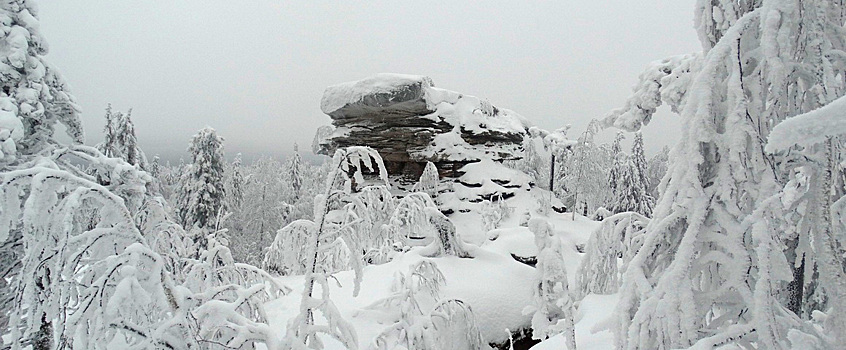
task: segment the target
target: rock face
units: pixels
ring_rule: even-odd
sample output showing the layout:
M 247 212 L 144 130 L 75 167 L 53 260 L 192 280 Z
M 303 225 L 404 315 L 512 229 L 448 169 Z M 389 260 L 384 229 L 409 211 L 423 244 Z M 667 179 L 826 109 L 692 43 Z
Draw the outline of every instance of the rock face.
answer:
M 330 155 L 336 148 L 357 145 L 369 146 L 379 151 L 390 174 L 403 174 L 409 177 L 420 176 L 426 161 L 431 161 L 437 165 L 442 176 L 458 176 L 457 170 L 465 164 L 485 159 L 496 160 L 519 159 L 522 155 L 522 141 L 530 124 L 523 118 L 511 110 L 498 109 L 485 100 L 451 91 L 435 88 L 430 77 L 392 74 L 380 74 L 362 80 L 330 86 L 325 90 L 321 103 L 321 110 L 331 117 L 334 130 L 323 130 L 319 132 L 318 153 Z

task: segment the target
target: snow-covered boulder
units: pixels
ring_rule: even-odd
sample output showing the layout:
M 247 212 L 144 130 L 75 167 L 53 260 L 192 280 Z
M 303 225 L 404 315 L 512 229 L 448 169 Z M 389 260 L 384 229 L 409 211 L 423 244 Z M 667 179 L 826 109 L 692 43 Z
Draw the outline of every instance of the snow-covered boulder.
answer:
M 337 148 L 358 145 L 368 146 L 378 150 L 384 160 L 389 173 L 419 176 L 426 162 L 430 161 L 436 164 L 442 176 L 458 176 L 455 172 L 461 165 L 485 159 L 498 160 L 517 159 L 522 156 L 522 141 L 530 125 L 523 117 L 512 111 L 497 108 L 484 99 L 434 87 L 431 78 L 424 76 L 392 74 L 378 74 L 362 80 L 330 86 L 325 90 L 321 103 L 321 110 L 331 117 L 334 130 L 319 140 L 319 153 L 330 154 Z

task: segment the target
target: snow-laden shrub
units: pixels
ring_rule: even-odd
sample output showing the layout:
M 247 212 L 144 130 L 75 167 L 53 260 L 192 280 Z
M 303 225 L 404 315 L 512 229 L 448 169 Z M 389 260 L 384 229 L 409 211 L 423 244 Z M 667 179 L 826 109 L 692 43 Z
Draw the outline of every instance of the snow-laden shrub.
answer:
M 304 273 L 307 259 L 305 250 L 295 248 L 304 246 L 308 237 L 315 234 L 317 228 L 315 223 L 309 220 L 297 220 L 287 225 L 278 231 L 276 237 L 264 256 L 262 266 L 267 270 L 282 275 L 291 275 Z
M 169 221 L 155 197 L 146 197 L 144 186 L 149 180 L 145 173 L 119 159 L 107 158 L 91 147 L 74 146 L 55 150 L 50 157 L 36 157 L 16 169 L 2 173 L 0 196 L 5 204 L 0 211 L 0 241 L 23 248 L 16 261 L 9 261 L 12 298 L 9 310 L 9 337 L 13 350 L 33 343 L 38 348 L 106 348 L 116 344 L 144 348 L 189 348 L 208 341 L 224 344 L 273 343 L 271 332 L 250 332 L 247 338 L 243 327 L 259 327 L 263 320 L 260 304 L 287 291 L 285 287 L 271 283 L 266 273 L 255 268 L 235 266 L 231 271 L 222 264 L 212 265 L 222 248 L 204 252 L 204 261 L 185 260 L 174 253 L 163 256 L 156 251 L 180 246 L 181 228 Z M 80 170 L 80 162 L 90 162 L 87 167 L 111 176 L 93 176 Z M 125 203 L 144 203 L 133 215 Z M 186 266 L 188 279 L 182 280 L 182 272 L 169 270 Z M 109 187 L 98 184 L 97 179 L 108 179 Z M 156 250 L 150 248 L 147 238 L 155 243 Z M 222 303 L 228 303 L 232 307 L 216 308 Z M 216 321 L 205 322 L 207 316 Z M 214 312 L 204 313 L 212 307 Z
M 624 266 L 637 251 L 643 234 L 643 230 L 648 223 L 649 219 L 637 213 L 631 212 L 625 212 L 609 216 L 604 219 L 600 225 L 591 235 L 585 248 L 585 254 L 576 273 L 576 296 L 580 299 L 590 293 L 603 294 L 613 294 L 618 290 L 620 282 L 620 274 L 618 270 L 618 261 L 619 257 L 624 257 Z
M 501 222 L 510 216 L 512 208 L 507 205 L 500 194 L 499 194 L 489 200 L 484 202 L 481 211 L 482 222 L 483 222 L 486 231 L 489 231 L 498 228 Z M 545 197 L 542 194 L 541 197 Z
M 375 350 L 384 350 L 402 348 L 410 350 L 443 349 L 481 349 L 484 345 L 471 308 L 461 301 L 456 299 L 440 300 L 440 287 L 445 284 L 444 276 L 432 261 L 425 260 L 409 267 L 408 274 L 396 273 L 391 295 L 370 305 L 366 309 L 383 311 L 393 324 L 387 328 L 375 338 L 371 348 Z
M 432 242 L 421 250 L 421 255 L 432 257 L 437 257 L 449 255 L 464 258 L 473 258 L 475 254 L 475 248 L 463 242 L 457 232 L 454 224 L 442 213 L 438 209 L 429 207 L 424 209 L 429 219 L 430 224 L 436 229 L 437 233 L 433 238 Z
M 439 173 L 433 162 L 427 162 L 423 172 L 420 177 L 418 182 L 413 187 L 411 192 L 423 192 L 427 194 L 433 199 L 437 197 L 439 186 Z
M 532 218 L 529 223 L 529 230 L 535 234 L 535 240 L 538 250 L 536 269 L 536 287 L 534 293 L 534 303 L 524 310 L 524 314 L 532 314 L 532 322 L 533 338 L 542 340 L 557 334 L 563 333 L 569 349 L 575 349 L 574 314 L 574 308 L 573 299 L 568 286 L 567 273 L 564 263 L 563 245 L 559 237 L 555 235 L 547 221 L 539 218 Z
M 408 194 L 399 200 L 394 211 L 390 217 L 388 229 L 396 239 L 404 239 L 408 237 L 420 238 L 421 237 L 431 237 L 435 235 L 436 231 L 429 221 L 428 215 L 425 208 L 430 208 L 437 209 L 437 206 L 428 194 L 424 192 L 415 192 Z
M 334 227 L 327 217 L 331 209 L 329 205 L 333 198 L 348 196 L 359 190 L 359 186 L 364 184 L 363 171 L 379 172 L 379 178 L 384 184 L 385 188 L 389 187 L 386 169 L 378 152 L 368 147 L 356 146 L 336 150 L 331 163 L 331 171 L 327 177 L 324 193 L 315 199 L 315 230 L 305 238 L 305 244 L 301 246 L 306 253 L 305 276 L 299 314 L 289 323 L 283 344 L 285 348 L 304 349 L 310 346 L 321 347 L 320 341 L 317 335 L 323 333 L 338 340 L 348 348 L 353 349 L 357 348 L 356 333 L 350 324 L 343 320 L 330 298 L 325 268 L 321 266 L 321 259 L 327 255 L 321 253 L 327 251 L 324 243 L 329 242 L 346 245 L 351 254 L 349 260 L 356 273 L 353 295 L 358 295 L 362 276 L 361 261 L 362 248 L 355 236 L 354 226 L 361 220 L 356 212 L 347 206 L 339 225 Z M 322 298 L 313 297 L 314 283 L 322 285 Z M 315 321 L 315 312 L 319 312 L 326 321 L 328 325 L 318 325 Z
M 363 261 L 369 263 L 383 263 L 392 258 L 395 251 L 395 244 L 400 242 L 394 239 L 390 231 L 389 224 L 391 217 L 395 210 L 396 201 L 386 186 L 367 186 L 357 193 L 350 195 L 348 199 L 349 203 L 344 206 L 346 222 L 356 221 L 351 228 L 357 238 L 357 243 L 364 254 Z
M 262 343 L 270 349 L 276 349 L 276 333 L 268 326 L 263 306 L 266 302 L 280 297 L 290 292 L 290 288 L 278 283 L 274 278 L 264 271 L 251 265 L 235 263 L 228 248 L 219 242 L 215 233 L 208 238 L 208 249 L 201 252 L 199 260 L 192 261 L 186 269 L 186 278 L 183 286 L 192 292 L 185 300 L 185 307 L 191 309 L 184 326 L 192 329 L 199 339 L 200 343 L 219 344 L 226 348 L 255 348 L 257 343 Z

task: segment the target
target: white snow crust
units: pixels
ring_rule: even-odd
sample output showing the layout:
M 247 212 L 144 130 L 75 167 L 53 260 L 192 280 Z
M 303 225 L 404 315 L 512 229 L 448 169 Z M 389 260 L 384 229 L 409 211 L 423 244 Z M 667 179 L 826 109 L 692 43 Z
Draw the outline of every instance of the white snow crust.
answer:
M 786 150 L 795 145 L 807 147 L 824 142 L 828 138 L 846 134 L 846 97 L 841 97 L 836 100 L 822 107 L 804 114 L 790 118 L 778 124 L 769 135 L 766 151 L 770 153 Z

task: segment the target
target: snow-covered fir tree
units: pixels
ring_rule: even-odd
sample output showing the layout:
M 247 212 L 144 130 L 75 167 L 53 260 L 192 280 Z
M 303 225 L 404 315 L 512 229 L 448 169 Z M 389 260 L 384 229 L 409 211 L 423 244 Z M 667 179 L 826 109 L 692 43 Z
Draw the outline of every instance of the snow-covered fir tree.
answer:
M 0 42 L 4 48 L 0 54 L 0 118 L 0 165 L 14 161 L 18 156 L 34 154 L 48 147 L 57 123 L 63 124 L 66 132 L 74 143 L 83 143 L 84 134 L 79 116 L 79 108 L 69 90 L 68 85 L 57 69 L 44 59 L 48 47 L 39 29 L 37 8 L 32 1 L 8 1 L 0 4 L 0 28 L 3 34 Z
M 641 134 L 638 131 L 633 144 L 632 153 L 630 156 L 620 157 L 615 165 L 610 178 L 615 180 L 614 193 L 610 208 L 613 213 L 632 212 L 636 212 L 650 217 L 654 203 L 654 199 L 648 192 L 648 179 L 646 173 L 646 165 Z
M 226 193 L 227 201 L 227 206 L 233 210 L 239 210 L 244 200 L 244 192 L 245 180 L 242 165 L 242 158 L 241 153 L 238 153 L 230 166 L 230 171 L 228 185 Z
M 96 146 L 103 154 L 109 157 L 121 158 L 133 165 L 137 165 L 142 169 L 146 170 L 148 166 L 146 157 L 141 149 L 138 147 L 134 124 L 131 119 L 131 109 L 125 113 L 118 111 L 114 112 L 110 103 L 106 109 L 106 124 L 104 128 L 104 140 Z
M 612 166 L 608 174 L 608 185 L 612 198 L 616 199 L 618 195 L 618 183 L 620 183 L 624 172 L 628 171 L 627 167 L 629 166 L 629 156 L 623 152 L 621 143 L 625 138 L 623 131 L 619 131 L 611 145 L 611 155 L 613 158 Z
M 116 127 L 117 125 L 115 115 L 112 110 L 111 104 L 108 104 L 106 108 L 105 121 L 105 125 L 103 131 L 103 141 L 95 146 L 100 152 L 109 157 L 120 157 L 120 148 L 118 145 L 116 135 Z
M 289 169 L 289 175 L 293 199 L 298 200 L 301 194 L 302 188 L 302 181 L 301 166 L 301 157 L 298 148 L 298 146 L 295 142 L 294 146 L 293 155 L 290 160 Z
M 194 137 L 188 150 L 192 157 L 192 162 L 183 176 L 177 204 L 177 216 L 184 227 L 195 227 L 208 232 L 218 229 L 218 219 L 223 213 L 225 196 L 223 138 L 217 135 L 216 131 L 209 127 L 201 129 Z M 194 239 L 200 251 L 207 248 L 205 233 L 200 232 Z

